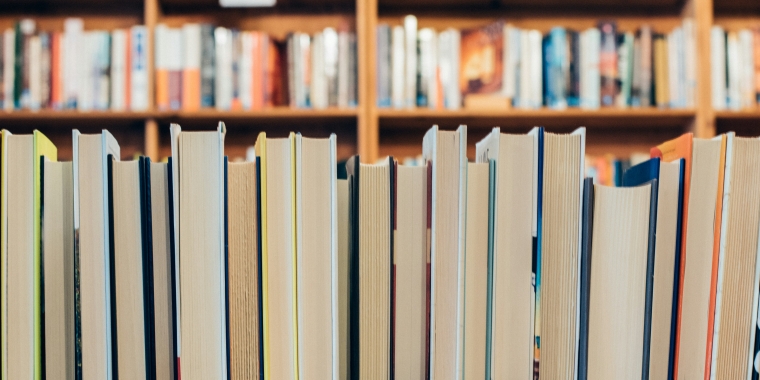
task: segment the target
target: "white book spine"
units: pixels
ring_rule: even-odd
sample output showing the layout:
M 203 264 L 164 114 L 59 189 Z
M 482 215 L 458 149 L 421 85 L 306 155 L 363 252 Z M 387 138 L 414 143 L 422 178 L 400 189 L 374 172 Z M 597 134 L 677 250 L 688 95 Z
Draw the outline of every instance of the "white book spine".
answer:
M 396 26 L 392 28 L 391 50 L 391 64 L 392 62 L 391 75 L 392 79 L 391 84 L 391 88 L 392 106 L 395 108 L 403 108 L 405 103 L 405 86 L 404 82 L 405 78 L 404 70 L 405 66 L 405 36 L 404 27 L 400 26 Z
M 669 102 L 671 108 L 676 108 L 679 90 L 679 86 L 678 79 L 679 73 L 677 55 L 677 45 L 678 41 L 677 36 L 677 29 L 668 35 L 667 39 L 668 41 L 668 67 L 669 93 L 670 97 Z
M 63 46 L 62 52 L 66 52 L 64 65 L 65 73 L 63 80 L 65 102 L 66 108 L 76 108 L 77 105 L 81 72 L 83 71 L 86 57 L 84 53 L 83 28 L 83 20 L 78 18 L 69 18 L 64 21 L 65 44 Z M 79 52 L 82 54 L 75 54 L 71 52 Z
M 310 51 L 311 67 L 311 85 L 309 89 L 311 106 L 316 109 L 323 109 L 327 107 L 327 96 L 325 83 L 324 52 L 324 41 L 322 33 L 317 33 L 314 37 Z
M 342 108 L 348 108 L 349 76 L 349 69 L 350 71 L 349 62 L 350 47 L 349 32 L 343 31 L 338 34 L 338 106 Z
M 542 35 L 540 31 L 536 30 L 532 30 L 529 32 L 531 59 L 531 64 L 529 67 L 531 71 L 530 76 L 531 95 L 530 108 L 536 109 L 541 108 L 543 101 L 543 80 L 542 69 L 543 65 L 542 60 Z
M 739 49 L 737 35 L 734 33 L 729 33 L 727 40 L 728 87 L 728 106 L 730 109 L 737 110 L 741 108 L 740 95 L 740 80 Z
M 744 29 L 739 32 L 739 39 L 741 59 L 740 58 L 741 66 L 741 102 L 742 108 L 749 108 L 755 106 L 755 64 L 754 59 L 753 32 L 748 29 Z
M 712 26 L 711 31 L 711 83 L 712 105 L 715 110 L 723 110 L 726 106 L 726 66 L 725 31 L 719 26 Z
M 94 49 L 93 32 L 84 32 L 81 37 L 82 43 L 81 58 L 77 60 L 81 65 L 81 66 L 76 79 L 79 81 L 78 90 L 77 109 L 81 111 L 88 111 L 92 109 L 93 74 L 94 59 L 93 55 Z
M 461 35 L 459 30 L 452 28 L 448 30 L 451 37 L 451 42 L 449 54 L 451 67 L 448 75 L 449 84 L 446 95 L 447 100 L 446 107 L 449 109 L 455 110 L 460 108 L 462 103 L 461 96 L 461 92 L 459 88 L 460 57 Z
M 688 108 L 693 108 L 695 105 L 696 91 L 696 46 L 694 22 L 692 18 L 686 18 L 683 23 L 684 53 L 683 57 L 685 66 L 684 106 Z
M 215 96 L 216 108 L 220 110 L 228 110 L 231 108 L 232 98 L 232 50 L 231 42 L 232 36 L 231 31 L 225 28 L 219 27 L 215 29 L 216 66 L 215 89 Z
M 578 58 L 580 66 L 579 75 L 579 93 L 580 101 L 579 103 L 581 108 L 588 108 L 589 100 L 588 82 L 590 73 L 589 70 L 589 62 L 590 60 L 588 56 L 589 52 L 588 40 L 589 34 L 588 30 L 585 31 L 581 32 L 580 31 L 578 41 L 580 54 Z
M 528 30 L 521 30 L 520 37 L 521 57 L 519 79 L 520 108 L 530 108 L 531 96 L 531 84 L 530 86 L 531 78 L 531 62 L 532 54 L 530 49 L 531 45 Z
M 29 56 L 30 60 L 29 65 L 29 87 L 30 91 L 29 96 L 29 108 L 32 110 L 37 110 L 40 108 L 41 98 L 41 65 L 40 63 L 42 46 L 41 45 L 40 36 L 32 36 L 29 41 Z
M 130 79 L 130 109 L 136 111 L 148 110 L 148 85 L 147 56 L 146 52 L 147 46 L 147 30 L 145 26 L 139 25 L 131 27 L 131 57 L 130 68 L 131 72 Z
M 598 28 L 593 28 L 590 30 L 589 41 L 589 49 L 590 47 L 589 56 L 590 60 L 589 65 L 590 69 L 589 82 L 588 86 L 590 94 L 589 98 L 591 99 L 590 108 L 593 109 L 597 109 L 600 107 L 601 99 L 601 81 L 599 67 L 599 62 L 601 46 L 601 33 Z
M 125 30 L 115 30 L 112 32 L 111 53 L 111 109 L 115 111 L 121 111 L 125 110 L 126 78 L 126 34 Z
M 417 64 L 417 20 L 415 16 L 409 15 L 404 18 L 405 50 L 405 57 L 404 94 L 404 106 L 408 108 L 413 108 L 416 104 Z
M 185 24 L 182 29 L 182 46 L 184 58 L 183 67 L 184 72 L 192 73 L 187 76 L 183 74 L 183 86 L 190 86 L 184 82 L 186 77 L 191 76 L 200 81 L 201 60 L 202 53 L 201 38 L 201 25 L 196 23 Z M 193 99 L 188 99 L 187 95 L 189 90 L 183 87 L 182 94 L 183 107 L 185 101 L 192 102 L 191 109 L 199 108 L 201 103 L 200 94 L 200 82 L 192 85 L 199 85 L 197 94 L 193 94 Z M 251 75 L 250 68 L 247 73 Z M 248 94 L 250 98 L 250 90 Z

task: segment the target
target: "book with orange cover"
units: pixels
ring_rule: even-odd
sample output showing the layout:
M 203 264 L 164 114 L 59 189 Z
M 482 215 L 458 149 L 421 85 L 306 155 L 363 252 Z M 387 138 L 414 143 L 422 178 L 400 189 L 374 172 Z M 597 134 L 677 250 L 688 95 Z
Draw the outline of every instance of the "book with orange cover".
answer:
M 681 319 L 683 282 L 685 269 L 685 262 L 688 204 L 690 188 L 692 154 L 693 148 L 693 133 L 686 133 L 672 140 L 667 141 L 651 149 L 650 154 L 654 159 L 656 157 L 665 162 L 671 162 L 680 159 L 684 159 L 684 170 L 683 206 L 680 262 L 676 263 L 677 273 L 677 281 L 675 281 L 677 288 L 673 291 L 677 299 L 676 328 L 671 330 L 671 334 L 675 334 L 674 340 L 674 346 L 671 350 L 670 359 L 673 374 L 672 378 L 677 378 Z
M 201 104 L 201 74 L 200 70 L 201 64 L 201 46 L 198 41 L 201 41 L 201 25 L 195 23 L 184 25 L 182 30 L 184 47 L 184 58 L 182 76 L 182 96 L 181 105 L 182 109 L 191 111 L 198 110 Z
M 164 110 L 169 109 L 170 105 L 169 94 L 169 74 L 166 59 L 167 45 L 167 26 L 160 24 L 156 26 L 154 34 L 154 42 L 156 47 L 155 52 L 155 97 L 156 105 L 159 110 Z
M 263 105 L 263 71 L 262 64 L 264 55 L 262 49 L 264 39 L 261 32 L 252 32 L 252 58 L 251 69 L 252 70 L 251 77 L 251 109 L 260 109 Z

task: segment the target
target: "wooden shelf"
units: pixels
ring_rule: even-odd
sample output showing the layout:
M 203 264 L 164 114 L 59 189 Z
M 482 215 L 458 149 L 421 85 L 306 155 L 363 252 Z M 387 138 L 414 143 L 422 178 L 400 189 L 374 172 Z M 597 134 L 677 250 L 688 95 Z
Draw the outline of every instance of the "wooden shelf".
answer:
M 580 126 L 585 126 L 591 128 L 609 128 L 622 127 L 645 128 L 656 128 L 674 127 L 683 129 L 686 124 L 693 120 L 696 114 L 695 110 L 672 110 L 652 108 L 609 109 L 589 110 L 571 108 L 564 110 L 553 110 L 549 109 L 527 110 L 520 109 L 472 110 L 465 109 L 455 110 L 416 109 L 410 110 L 384 109 L 378 109 L 381 128 L 407 128 L 414 127 L 427 128 L 432 124 L 455 122 L 480 127 L 490 127 L 498 125 L 505 128 L 516 127 L 525 127 L 537 125 L 572 128 Z
M 755 120 L 760 121 L 760 108 L 755 109 L 751 109 L 736 111 L 716 111 L 715 113 L 716 119 L 721 120 Z
M 571 2 L 560 0 L 417 0 L 413 2 L 402 0 L 379 0 L 380 11 L 405 11 L 409 12 L 420 11 L 453 11 L 466 12 L 487 9 L 494 11 L 510 12 L 541 13 L 597 13 L 610 12 L 619 14 L 633 12 L 645 14 L 679 13 L 685 1 L 681 0 L 575 0 Z

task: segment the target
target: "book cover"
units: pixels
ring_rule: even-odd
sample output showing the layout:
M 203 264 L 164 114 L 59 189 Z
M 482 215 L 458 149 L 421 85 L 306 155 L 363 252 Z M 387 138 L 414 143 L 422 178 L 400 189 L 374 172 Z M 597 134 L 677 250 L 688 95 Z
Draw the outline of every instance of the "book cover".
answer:
M 210 24 L 201 24 L 201 38 L 200 42 L 201 46 L 200 81 L 200 85 L 201 107 L 215 107 L 214 89 L 215 82 L 215 57 L 214 52 L 215 48 L 214 31 L 214 26 Z
M 588 372 L 588 351 L 589 305 L 591 278 L 591 259 L 594 205 L 594 187 L 593 178 L 586 178 L 584 182 L 582 220 L 580 290 L 580 310 L 578 358 L 578 379 L 586 379 Z
M 460 41 L 460 65 L 459 84 L 460 90 L 464 96 L 472 94 L 498 94 L 502 91 L 503 50 L 503 34 L 504 22 L 500 20 L 479 28 L 462 30 Z
M 599 60 L 599 67 L 601 78 L 601 106 L 614 106 L 616 97 L 619 92 L 618 71 L 617 38 L 617 27 L 615 22 L 609 21 L 599 23 L 599 29 L 601 33 L 601 40 Z

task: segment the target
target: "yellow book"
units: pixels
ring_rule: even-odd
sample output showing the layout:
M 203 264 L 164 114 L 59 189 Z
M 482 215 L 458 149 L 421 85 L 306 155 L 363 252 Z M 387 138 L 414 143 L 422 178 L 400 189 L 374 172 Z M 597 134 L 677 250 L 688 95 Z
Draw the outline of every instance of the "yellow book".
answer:
M 270 336 L 269 331 L 268 317 L 269 313 L 268 308 L 268 254 L 267 223 L 267 184 L 267 165 L 266 142 L 266 132 L 261 132 L 258 137 L 254 147 L 260 163 L 260 212 L 262 216 L 261 221 L 261 271 L 262 295 L 263 351 L 264 363 L 262 363 L 264 370 L 264 379 L 270 378 L 269 369 L 270 369 L 269 360 L 269 340 Z

